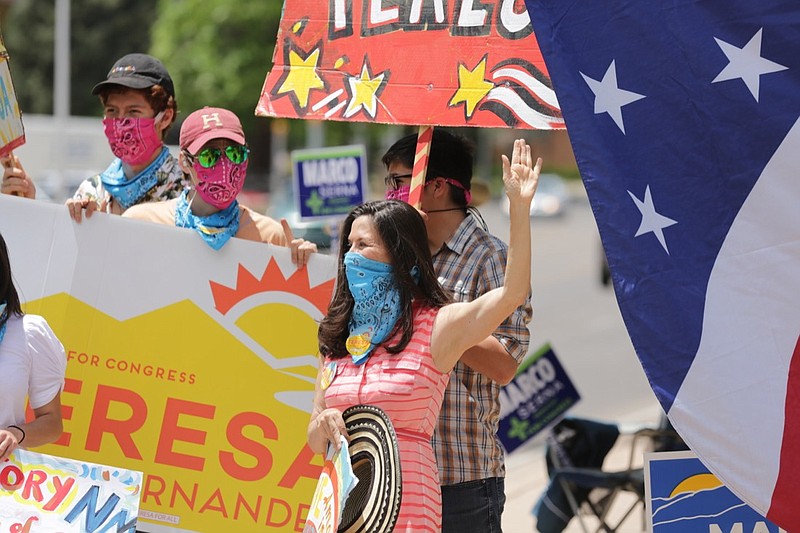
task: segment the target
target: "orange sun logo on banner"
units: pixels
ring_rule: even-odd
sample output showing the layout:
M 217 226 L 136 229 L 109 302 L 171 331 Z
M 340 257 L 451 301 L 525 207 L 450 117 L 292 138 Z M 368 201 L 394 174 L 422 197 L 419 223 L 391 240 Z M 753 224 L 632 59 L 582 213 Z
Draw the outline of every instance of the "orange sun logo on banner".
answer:
M 306 365 L 296 365 L 298 358 L 309 354 L 316 346 L 317 322 L 325 313 L 332 294 L 334 279 L 329 280 L 311 288 L 307 269 L 298 269 L 291 275 L 285 278 L 273 257 L 269 262 L 262 276 L 258 278 L 239 264 L 235 288 L 211 281 L 210 285 L 216 308 L 228 323 L 228 328 L 266 362 L 271 368 L 293 374 L 315 377 L 317 369 L 316 360 L 308 360 Z M 308 405 L 309 398 L 304 397 L 301 402 L 286 401 L 290 405 L 302 409 Z M 307 333 L 301 335 L 276 335 L 275 332 L 296 332 L 299 328 Z M 288 295 L 291 302 L 285 302 Z M 240 330 L 245 336 L 238 336 Z
M 446 2 L 442 0 L 399 2 L 388 0 L 286 0 L 275 50 L 273 70 L 267 75 L 255 114 L 264 116 L 424 125 L 500 127 L 543 129 L 564 129 L 563 118 L 533 32 L 524 0 L 506 0 Z
M 260 279 L 251 274 L 243 265 L 239 265 L 236 287 L 232 288 L 210 280 L 210 285 L 217 310 L 224 315 L 228 313 L 232 307 L 248 297 L 256 294 L 275 291 L 288 292 L 303 297 L 322 313 L 326 312 L 331 295 L 334 281 L 330 280 L 311 289 L 307 269 L 299 269 L 286 279 L 274 259 L 272 257 Z

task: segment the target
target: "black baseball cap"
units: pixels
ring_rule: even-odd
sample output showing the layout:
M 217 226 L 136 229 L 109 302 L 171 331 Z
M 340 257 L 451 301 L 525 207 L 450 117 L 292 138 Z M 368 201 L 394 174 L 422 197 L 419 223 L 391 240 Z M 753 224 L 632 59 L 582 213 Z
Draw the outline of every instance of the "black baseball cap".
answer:
M 102 88 L 111 85 L 119 85 L 135 89 L 143 89 L 158 85 L 162 86 L 170 96 L 175 97 L 174 84 L 167 70 L 159 60 L 147 54 L 134 53 L 123 56 L 115 63 L 109 72 L 106 80 L 99 83 L 92 88 L 92 94 L 97 95 Z

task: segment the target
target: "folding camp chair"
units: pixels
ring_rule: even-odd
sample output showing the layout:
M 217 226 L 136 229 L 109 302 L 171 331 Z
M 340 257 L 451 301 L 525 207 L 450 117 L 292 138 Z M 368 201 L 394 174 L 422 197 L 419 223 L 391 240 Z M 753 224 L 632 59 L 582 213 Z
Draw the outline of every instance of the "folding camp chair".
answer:
M 547 489 L 538 502 L 534 511 L 537 517 L 537 527 L 540 533 L 560 533 L 575 516 L 584 532 L 596 531 L 615 532 L 633 513 L 640 505 L 643 510 L 645 493 L 643 468 L 638 460 L 645 448 L 658 451 L 686 448 L 665 417 L 659 429 L 643 429 L 631 434 L 631 449 L 627 467 L 616 471 L 603 471 L 603 462 L 620 435 L 618 425 L 580 419 L 565 419 L 555 426 L 548 439 L 546 459 L 550 481 Z M 590 521 L 584 520 L 588 516 L 593 516 L 598 524 L 596 528 L 589 528 Z M 625 493 L 633 497 L 619 497 Z M 617 500 L 623 503 L 615 506 Z M 616 511 L 622 505 L 622 511 Z

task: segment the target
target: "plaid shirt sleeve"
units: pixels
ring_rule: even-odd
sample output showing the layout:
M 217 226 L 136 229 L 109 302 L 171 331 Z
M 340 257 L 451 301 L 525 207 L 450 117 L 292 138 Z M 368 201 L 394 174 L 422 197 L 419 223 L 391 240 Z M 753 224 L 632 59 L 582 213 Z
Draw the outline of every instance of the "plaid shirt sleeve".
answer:
M 519 363 L 523 360 L 528 351 L 530 336 L 528 325 L 532 318 L 531 295 L 530 290 L 524 303 L 515 310 L 495 331 L 493 335 L 501 342 L 509 354 Z M 479 295 L 487 292 L 504 284 L 505 266 L 507 262 L 507 250 L 503 249 L 495 249 L 495 253 L 487 257 L 480 270 Z

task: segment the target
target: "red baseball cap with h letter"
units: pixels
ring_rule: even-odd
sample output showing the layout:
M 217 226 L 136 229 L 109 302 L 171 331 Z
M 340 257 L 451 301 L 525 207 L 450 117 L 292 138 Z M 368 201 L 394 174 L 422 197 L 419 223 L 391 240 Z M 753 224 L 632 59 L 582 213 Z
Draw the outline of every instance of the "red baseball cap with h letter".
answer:
M 228 139 L 243 145 L 246 143 L 242 127 L 238 117 L 232 112 L 224 108 L 205 107 L 191 113 L 183 122 L 180 132 L 180 147 L 193 155 L 206 143 L 212 139 L 221 138 Z

